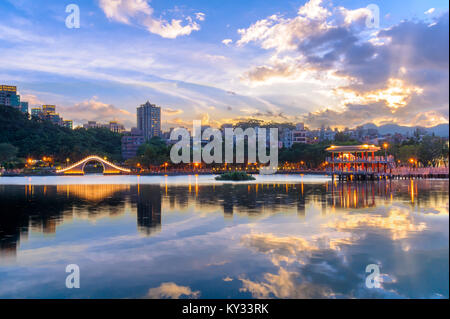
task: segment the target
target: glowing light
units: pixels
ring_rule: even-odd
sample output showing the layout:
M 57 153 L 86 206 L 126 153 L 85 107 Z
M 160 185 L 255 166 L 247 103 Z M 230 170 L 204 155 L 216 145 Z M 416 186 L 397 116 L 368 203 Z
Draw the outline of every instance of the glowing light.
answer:
M 107 165 L 110 166 L 116 170 L 109 169 L 109 170 L 104 169 L 104 173 L 109 174 L 113 173 L 126 172 L 131 172 L 131 170 L 129 169 L 123 168 L 116 165 L 106 160 L 99 157 L 100 156 L 91 155 L 82 160 L 81 160 L 70 166 L 60 170 L 57 170 L 56 173 L 65 173 L 67 174 L 71 172 L 67 172 L 78 166 L 92 160 L 95 160 Z
M 387 86 L 386 88 L 361 94 L 355 91 L 348 89 L 340 89 L 336 90 L 337 94 L 343 97 L 343 104 L 367 104 L 381 101 L 385 101 L 386 105 L 391 108 L 396 109 L 400 107 L 405 107 L 413 94 L 419 95 L 423 93 L 423 89 L 419 87 L 409 85 L 400 79 L 390 78 L 387 82 Z

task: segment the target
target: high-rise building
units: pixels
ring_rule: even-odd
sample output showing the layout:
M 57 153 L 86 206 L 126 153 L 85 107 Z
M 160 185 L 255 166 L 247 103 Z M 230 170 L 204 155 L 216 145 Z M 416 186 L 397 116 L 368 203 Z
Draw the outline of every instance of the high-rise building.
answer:
M 142 131 L 144 136 L 146 140 L 148 140 L 155 136 L 161 137 L 161 108 L 147 101 L 146 103 L 137 108 L 137 128 Z
M 88 123 L 84 124 L 83 123 L 83 128 L 87 129 L 94 128 L 100 128 L 104 127 L 104 124 L 98 123 L 95 121 L 88 121 Z
M 110 121 L 109 123 L 109 127 L 110 131 L 117 133 L 121 133 L 125 131 L 125 130 L 124 126 L 116 121 Z
M 20 102 L 20 109 L 22 113 L 28 113 L 29 107 L 29 106 L 28 102 Z
M 145 141 L 142 131 L 139 130 L 135 128 L 132 128 L 130 133 L 123 136 L 121 142 L 122 157 L 126 160 L 134 157 L 137 155 L 137 151 L 138 149 Z
M 293 131 L 292 132 L 292 143 L 294 144 L 298 143 L 302 144 L 306 144 L 307 142 L 307 137 L 306 135 L 307 131 L 305 130 L 304 123 L 299 123 L 296 125 L 296 129 Z
M 62 125 L 64 127 L 71 129 L 73 129 L 73 121 L 71 120 L 63 120 Z
M 0 105 L 11 106 L 16 108 L 20 108 L 20 97 L 17 93 L 17 87 L 15 86 L 4 85 L 0 85 Z
M 88 121 L 88 123 L 82 125 L 85 129 L 96 128 L 104 128 L 108 129 L 113 132 L 118 133 L 123 133 L 121 132 L 125 131 L 125 127 L 121 124 L 116 121 L 111 121 L 107 124 L 99 123 L 95 121 Z
M 46 114 L 44 115 L 45 119 L 56 125 L 63 125 L 63 120 L 61 116 L 60 118 L 60 115 L 56 113 L 49 113 L 51 114 Z
M 34 107 L 36 108 L 32 108 L 31 111 L 31 116 L 34 117 L 41 117 L 42 113 L 42 109 L 39 107 Z
M 293 141 L 293 137 L 292 130 L 288 128 L 283 128 L 280 138 L 282 143 L 283 147 L 288 148 L 292 147 Z
M 56 111 L 56 106 L 54 105 L 43 105 L 42 107 L 42 111 L 44 115 L 54 114 Z

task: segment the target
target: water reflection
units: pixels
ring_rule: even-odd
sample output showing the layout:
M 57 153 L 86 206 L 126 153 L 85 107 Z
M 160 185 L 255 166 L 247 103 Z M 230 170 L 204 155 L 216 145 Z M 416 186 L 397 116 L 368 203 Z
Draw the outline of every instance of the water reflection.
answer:
M 393 181 L 338 183 L 283 183 L 202 185 L 192 176 L 189 185 L 0 185 L 0 278 L 12 284 L 26 279 L 15 272 L 16 266 L 33 272 L 76 261 L 91 271 L 86 276 L 105 287 L 99 291 L 90 286 L 77 292 L 68 292 L 56 284 L 48 286 L 46 280 L 34 284 L 42 290 L 11 291 L 5 286 L 0 291 L 0 297 L 87 297 L 185 297 L 240 298 L 399 297 L 448 297 L 448 181 Z M 383 289 L 371 290 L 364 288 L 364 269 L 369 262 L 383 265 Z M 99 266 L 108 268 L 109 273 L 98 273 Z M 107 278 L 115 278 L 115 283 L 108 282 Z M 51 274 L 41 273 L 43 279 Z M 60 276 L 65 277 L 61 265 Z M 436 277 L 436 270 L 444 271 Z M 112 292 L 106 286 L 117 288 Z M 44 293 L 41 285 L 47 285 Z

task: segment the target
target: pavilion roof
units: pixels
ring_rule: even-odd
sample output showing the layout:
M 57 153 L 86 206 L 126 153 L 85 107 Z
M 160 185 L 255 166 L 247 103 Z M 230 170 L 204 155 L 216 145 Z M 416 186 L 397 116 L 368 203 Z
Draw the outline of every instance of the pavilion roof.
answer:
M 326 149 L 326 151 L 334 153 L 342 153 L 361 152 L 367 152 L 365 151 L 371 152 L 375 152 L 380 150 L 381 148 L 377 146 L 373 145 L 363 144 L 365 145 L 350 145 L 338 146 L 332 145 Z

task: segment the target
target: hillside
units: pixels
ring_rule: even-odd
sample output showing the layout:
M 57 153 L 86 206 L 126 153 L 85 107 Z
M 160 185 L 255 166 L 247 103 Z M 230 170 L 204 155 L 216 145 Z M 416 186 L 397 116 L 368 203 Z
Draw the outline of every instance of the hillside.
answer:
M 73 130 L 55 125 L 49 122 L 34 119 L 30 120 L 21 112 L 13 108 L 6 106 L 0 106 L 0 143 L 8 143 L 13 145 L 18 148 L 18 157 L 25 158 L 29 157 L 36 158 L 40 158 L 44 156 L 51 156 L 57 161 L 64 162 L 68 157 L 73 161 L 79 159 L 90 154 L 94 154 L 107 157 L 113 160 L 121 160 L 121 134 L 115 133 L 103 128 L 95 129 L 87 129 L 81 128 Z
M 392 134 L 399 133 L 404 135 L 408 135 L 412 136 L 417 128 L 422 131 L 426 132 L 430 135 L 434 134 L 434 135 L 442 137 L 449 137 L 449 124 L 440 124 L 433 127 L 425 128 L 426 127 L 414 126 L 411 127 L 407 126 L 403 126 L 395 124 L 387 124 L 379 126 L 371 123 L 368 123 L 362 126 L 367 129 L 372 128 L 377 129 L 379 133 L 383 135 L 386 134 Z

